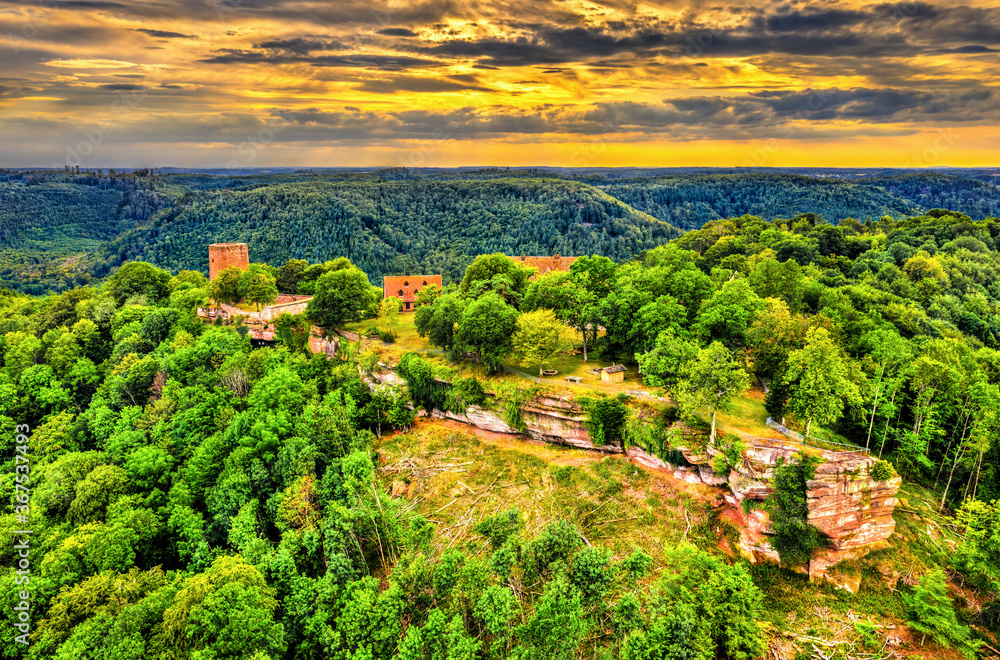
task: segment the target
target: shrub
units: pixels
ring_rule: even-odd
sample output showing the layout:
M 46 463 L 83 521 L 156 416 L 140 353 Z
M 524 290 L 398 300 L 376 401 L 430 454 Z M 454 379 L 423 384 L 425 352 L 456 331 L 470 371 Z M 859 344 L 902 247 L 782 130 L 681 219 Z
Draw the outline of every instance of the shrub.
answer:
M 537 538 L 529 544 L 526 553 L 533 568 L 539 572 L 545 572 L 554 562 L 565 562 L 583 542 L 578 529 L 570 523 L 559 518 L 544 528 Z
M 896 472 L 891 463 L 884 460 L 878 460 L 872 467 L 870 471 L 870 477 L 877 482 L 884 482 L 896 477 Z
M 863 646 L 867 649 L 874 649 L 878 648 L 878 641 L 877 629 L 870 623 L 863 621 L 856 621 L 854 625 L 855 632 L 860 636 Z
M 717 445 L 722 452 L 714 457 L 712 463 L 712 470 L 721 477 L 727 477 L 731 470 L 735 469 L 742 464 L 743 455 L 746 450 L 746 446 L 739 437 L 733 434 L 728 434 L 717 440 Z
M 452 385 L 445 397 L 445 409 L 461 414 L 465 413 L 470 405 L 482 406 L 487 400 L 487 396 L 481 382 L 472 376 L 467 378 L 459 378 L 452 381 Z
M 628 418 L 628 409 L 625 403 L 629 397 L 621 394 L 614 397 L 603 397 L 595 399 L 580 399 L 581 405 L 588 414 L 585 425 L 593 440 L 595 446 L 609 445 L 624 446 L 626 435 L 626 426 Z
M 766 506 L 769 511 L 774 532 L 772 544 L 778 552 L 781 561 L 787 565 L 803 565 L 808 563 L 814 550 L 824 545 L 825 539 L 816 527 L 808 523 L 808 507 L 806 497 L 807 482 L 814 477 L 816 465 L 821 461 L 817 456 L 801 454 L 798 461 L 786 464 L 781 458 L 776 467 L 772 484 L 775 492 L 766 500 Z
M 523 416 L 522 406 L 528 401 L 535 397 L 538 392 L 538 388 L 524 388 L 516 384 L 496 388 L 496 400 L 499 414 L 505 423 L 512 428 L 523 433 L 527 431 Z

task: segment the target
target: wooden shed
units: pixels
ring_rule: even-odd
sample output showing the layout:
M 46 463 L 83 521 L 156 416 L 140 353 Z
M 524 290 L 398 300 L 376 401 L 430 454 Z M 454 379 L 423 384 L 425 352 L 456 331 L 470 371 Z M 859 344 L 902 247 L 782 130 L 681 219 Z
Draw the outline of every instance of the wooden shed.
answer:
M 614 383 L 623 382 L 625 372 L 628 370 L 622 365 L 612 365 L 612 366 L 601 369 L 601 381 L 609 383 Z

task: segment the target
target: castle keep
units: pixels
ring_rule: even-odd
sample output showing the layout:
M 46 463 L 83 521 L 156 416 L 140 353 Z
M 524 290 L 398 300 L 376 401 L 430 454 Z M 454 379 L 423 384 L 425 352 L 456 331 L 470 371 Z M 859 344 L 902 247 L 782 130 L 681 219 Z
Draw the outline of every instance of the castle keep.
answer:
M 245 269 L 249 266 L 248 248 L 247 244 L 241 243 L 218 243 L 209 245 L 209 279 L 213 281 L 221 271 L 227 268 L 234 266 Z

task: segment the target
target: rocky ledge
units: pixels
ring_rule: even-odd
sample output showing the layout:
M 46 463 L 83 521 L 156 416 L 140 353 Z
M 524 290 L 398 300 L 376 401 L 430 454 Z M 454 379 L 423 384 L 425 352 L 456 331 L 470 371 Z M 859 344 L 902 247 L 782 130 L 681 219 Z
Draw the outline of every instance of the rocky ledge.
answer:
M 830 546 L 814 555 L 808 566 L 798 567 L 812 578 L 827 577 L 831 567 L 845 560 L 859 558 L 883 544 L 894 531 L 895 523 L 892 517 L 901 480 L 898 476 L 886 481 L 877 481 L 871 477 L 871 470 L 877 461 L 865 452 L 834 452 L 809 449 L 818 453 L 823 460 L 816 468 L 814 478 L 807 483 L 808 520 L 830 539 Z M 728 508 L 727 516 L 740 530 L 740 550 L 751 561 L 777 561 L 777 554 L 768 541 L 770 523 L 766 512 L 758 509 L 744 514 L 743 499 L 762 501 L 772 492 L 770 484 L 779 461 L 789 462 L 802 449 L 799 444 L 773 439 L 750 439 L 742 463 L 724 477 L 718 476 L 707 466 L 718 450 L 710 445 L 704 452 L 684 450 L 685 458 L 697 467 L 704 482 L 713 485 L 719 481 L 727 483 L 729 491 L 725 498 Z M 706 470 L 712 477 L 705 478 Z

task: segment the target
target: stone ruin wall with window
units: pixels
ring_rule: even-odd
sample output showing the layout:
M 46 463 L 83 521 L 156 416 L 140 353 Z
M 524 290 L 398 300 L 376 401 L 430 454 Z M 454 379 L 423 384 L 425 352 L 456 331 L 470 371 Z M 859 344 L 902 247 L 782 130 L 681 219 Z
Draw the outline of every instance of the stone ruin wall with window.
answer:
M 402 312 L 414 311 L 417 293 L 430 286 L 442 287 L 442 275 L 411 275 L 409 276 L 385 276 L 383 282 L 384 298 L 398 298 L 402 304 Z

